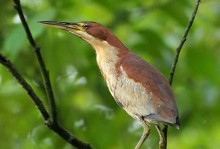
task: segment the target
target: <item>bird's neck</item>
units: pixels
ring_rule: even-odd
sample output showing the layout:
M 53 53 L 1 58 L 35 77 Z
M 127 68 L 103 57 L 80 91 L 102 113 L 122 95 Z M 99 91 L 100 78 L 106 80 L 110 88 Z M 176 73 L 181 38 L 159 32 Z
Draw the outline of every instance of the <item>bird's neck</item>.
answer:
M 111 76 L 105 76 L 108 75 L 116 76 L 118 71 L 117 65 L 122 57 L 127 53 L 129 52 L 125 46 L 124 45 L 120 46 L 125 48 L 120 48 L 110 45 L 108 42 L 104 41 L 100 41 L 102 42 L 97 42 L 97 43 L 92 45 L 96 52 L 96 57 L 97 63 L 102 73 L 102 74 L 105 78 Z
M 111 71 L 108 69 L 113 69 L 118 61 L 119 61 L 118 53 L 118 49 L 115 47 L 111 46 L 106 42 L 104 41 L 102 44 L 98 45 L 97 44 L 94 48 L 96 52 L 96 57 L 97 63 L 101 71 L 104 72 Z

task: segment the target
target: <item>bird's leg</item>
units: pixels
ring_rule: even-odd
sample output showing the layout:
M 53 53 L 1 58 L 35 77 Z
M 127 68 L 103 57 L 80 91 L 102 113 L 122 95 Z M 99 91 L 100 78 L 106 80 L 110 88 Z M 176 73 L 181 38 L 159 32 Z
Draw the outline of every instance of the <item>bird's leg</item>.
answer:
M 166 141 L 164 137 L 164 134 L 161 128 L 161 126 L 157 125 L 156 124 L 156 128 L 160 137 L 159 145 L 159 149 L 166 149 L 166 142 L 164 141 Z
M 142 135 L 138 143 L 135 148 L 136 149 L 140 149 L 140 148 L 149 135 L 150 134 L 150 130 L 147 124 L 143 121 L 142 122 L 144 130 Z

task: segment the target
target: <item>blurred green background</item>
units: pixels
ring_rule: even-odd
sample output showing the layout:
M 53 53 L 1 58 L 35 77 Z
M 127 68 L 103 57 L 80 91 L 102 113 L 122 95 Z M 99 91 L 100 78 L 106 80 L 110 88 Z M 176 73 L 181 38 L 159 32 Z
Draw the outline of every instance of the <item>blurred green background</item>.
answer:
M 65 0 L 61 1 L 49 0 L 21 0 L 23 10 L 35 39 L 40 47 L 46 64 L 49 70 L 57 104 L 57 109 L 60 123 L 82 140 L 89 142 L 95 149 L 130 149 L 134 147 L 141 135 L 143 130 L 141 125 L 130 117 L 116 104 L 108 91 L 96 64 L 94 50 L 85 42 L 65 32 L 39 24 L 38 21 L 46 20 L 75 21 L 90 20 L 99 22 L 107 26 L 135 53 L 151 63 L 156 67 L 168 78 L 176 47 L 178 46 L 194 7 L 195 0 L 183 0 L 179 1 L 173 0 L 128 0 L 124 1 L 108 0 Z M 169 129 L 168 149 L 219 149 L 220 145 L 220 28 L 220 0 L 203 0 L 187 41 L 181 53 L 174 80 L 173 87 L 179 109 L 181 124 L 181 130 Z M 36 107 L 21 87 L 4 67 L 0 65 L 0 149 L 68 149 L 73 148 L 51 131 L 45 127 L 44 122 Z M 35 57 L 25 35 L 17 14 L 13 7 L 13 1 L 0 0 L 1 4 L 0 8 L 0 52 L 8 57 L 19 71 L 34 88 L 47 106 L 40 72 Z M 143 148 L 152 149 L 157 148 L 159 138 L 153 125 L 151 133 Z

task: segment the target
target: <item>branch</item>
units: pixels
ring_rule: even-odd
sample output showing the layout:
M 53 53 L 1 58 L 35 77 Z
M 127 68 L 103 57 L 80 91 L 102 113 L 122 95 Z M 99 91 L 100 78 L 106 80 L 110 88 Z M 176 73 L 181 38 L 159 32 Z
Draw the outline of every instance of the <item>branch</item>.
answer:
M 185 31 L 181 41 L 179 45 L 176 50 L 176 54 L 174 59 L 170 73 L 170 75 L 169 82 L 172 87 L 172 85 L 174 76 L 178 60 L 179 56 L 183 46 L 187 39 L 187 36 L 192 26 L 196 15 L 199 7 L 199 5 L 201 1 L 202 0 L 197 0 L 197 2 L 196 2 L 194 10 L 188 23 Z M 165 126 L 162 131 L 163 131 L 164 135 L 165 143 L 164 149 L 168 148 L 167 147 L 167 135 L 168 127 L 166 124 Z
M 35 104 L 38 108 L 41 114 L 45 121 L 45 124 L 52 130 L 65 140 L 65 141 L 69 143 L 77 148 L 84 149 L 91 149 L 91 146 L 88 144 L 83 142 L 74 136 L 64 128 L 60 125 L 58 124 L 56 116 L 56 109 L 54 97 L 50 81 L 49 74 L 47 70 L 40 52 L 40 48 L 37 45 L 31 34 L 30 30 L 26 21 L 24 17 L 20 3 L 20 0 L 14 0 L 15 6 L 16 9 L 18 13 L 24 28 L 28 39 L 35 53 L 41 69 L 44 81 L 44 85 L 46 89 L 47 96 L 49 101 L 52 118 L 50 121 L 50 116 L 47 111 L 42 102 L 36 94 L 32 88 L 21 75 L 14 67 L 10 61 L 0 53 L 0 63 L 8 69 L 11 74 L 15 77 L 18 82 L 24 89 L 31 98 Z
M 23 26 L 30 44 L 32 47 L 35 54 L 41 70 L 42 75 L 44 82 L 44 84 L 46 91 L 47 96 L 49 103 L 51 117 L 51 121 L 54 123 L 57 123 L 57 119 L 56 106 L 53 92 L 49 76 L 49 73 L 46 67 L 41 54 L 40 51 L 40 47 L 36 44 L 35 40 L 34 40 L 27 23 L 23 14 L 22 8 L 21 7 L 20 0 L 14 0 L 15 6 L 14 6 L 17 11 Z
M 49 117 L 49 115 L 47 111 L 39 97 L 36 94 L 32 88 L 21 75 L 13 66 L 11 62 L 0 53 L 0 63 L 8 69 L 9 71 L 15 78 L 24 89 L 31 98 L 37 107 L 45 121 L 45 123 L 49 128 L 55 132 L 65 140 L 72 145 L 78 148 L 83 149 L 92 149 L 90 145 L 81 141 L 75 137 L 69 132 L 57 123 L 54 123 L 50 122 Z
M 187 39 L 187 36 L 192 26 L 196 15 L 199 7 L 199 5 L 201 1 L 202 0 L 197 0 L 194 10 L 190 19 L 186 28 L 185 32 L 179 45 L 176 50 L 176 54 L 174 59 L 170 73 L 170 77 L 169 80 L 170 85 L 172 85 L 174 75 L 176 67 L 180 53 L 183 46 Z
M 49 115 L 46 109 L 43 104 L 41 99 L 36 95 L 33 89 L 19 73 L 13 66 L 11 62 L 0 53 L 0 63 L 8 69 L 9 71 L 21 85 L 27 93 L 31 98 L 37 107 L 43 117 L 46 122 L 49 120 Z

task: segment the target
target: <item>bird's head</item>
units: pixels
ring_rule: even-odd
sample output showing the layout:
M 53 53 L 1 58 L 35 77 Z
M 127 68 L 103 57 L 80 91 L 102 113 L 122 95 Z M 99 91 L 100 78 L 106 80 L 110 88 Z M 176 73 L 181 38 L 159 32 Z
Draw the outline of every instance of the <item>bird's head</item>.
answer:
M 75 23 L 71 22 L 67 22 L 49 21 L 43 21 L 39 22 L 50 26 L 53 27 L 65 30 L 81 38 L 87 42 L 94 47 L 95 47 L 95 44 L 99 44 L 103 42 L 108 43 L 108 44 L 117 48 L 124 48 L 124 46 L 116 36 L 107 28 L 99 23 L 88 21 L 79 22 Z

